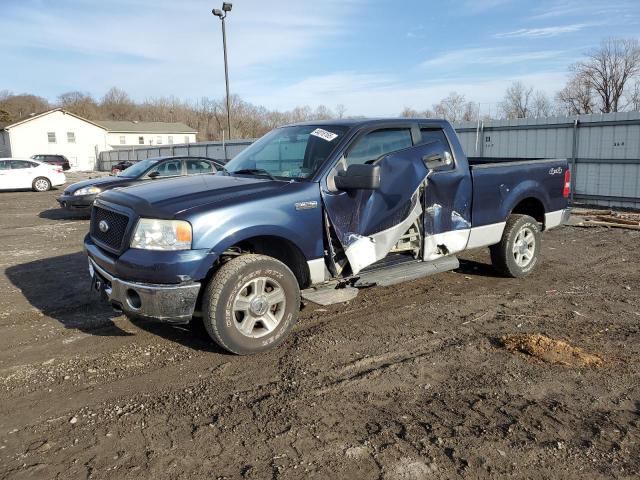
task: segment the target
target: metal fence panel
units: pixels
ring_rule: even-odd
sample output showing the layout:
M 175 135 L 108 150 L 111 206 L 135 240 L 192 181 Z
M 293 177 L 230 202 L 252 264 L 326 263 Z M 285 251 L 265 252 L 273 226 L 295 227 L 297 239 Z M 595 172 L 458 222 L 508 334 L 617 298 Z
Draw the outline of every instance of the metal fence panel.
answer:
M 188 144 L 167 145 L 152 147 L 146 147 L 105 151 L 100 152 L 98 160 L 98 170 L 103 171 L 110 171 L 113 166 L 119 162 L 124 161 L 137 161 L 160 156 L 172 156 L 176 155 L 193 156 L 199 156 L 221 160 L 228 160 L 232 158 L 253 142 L 250 138 L 249 140 L 239 140 L 227 142 L 223 146 L 223 142 L 203 142 Z

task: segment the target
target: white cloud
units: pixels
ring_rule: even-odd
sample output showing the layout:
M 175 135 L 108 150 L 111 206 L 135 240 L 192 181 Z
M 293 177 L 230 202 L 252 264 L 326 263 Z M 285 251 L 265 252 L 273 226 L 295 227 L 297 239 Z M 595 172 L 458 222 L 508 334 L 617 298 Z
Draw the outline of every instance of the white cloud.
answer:
M 29 70 L 39 70 L 42 64 L 59 69 L 62 62 L 65 72 L 80 72 L 78 77 L 63 76 L 69 81 L 68 89 L 92 90 L 99 94 L 114 84 L 123 87 L 136 97 L 175 93 L 184 96 L 202 95 L 219 96 L 224 92 L 221 29 L 219 20 L 211 14 L 211 6 L 201 0 L 111 0 L 107 5 L 90 0 L 58 0 L 56 8 L 42 9 L 39 0 L 24 0 L 3 12 L 0 27 L 3 33 L 3 49 L 10 56 L 19 56 L 27 49 L 30 57 L 39 59 Z M 230 75 L 237 82 L 256 76 L 256 69 L 268 69 L 272 72 L 292 61 L 311 58 L 322 44 L 349 32 L 347 25 L 361 4 L 361 0 L 332 0 L 311 3 L 288 0 L 271 3 L 255 0 L 236 1 L 227 21 L 227 29 Z M 47 88 L 56 80 L 52 79 Z
M 492 66 L 508 65 L 518 63 L 553 59 L 561 56 L 565 52 L 558 50 L 524 51 L 516 51 L 498 47 L 494 48 L 471 48 L 455 50 L 442 54 L 426 60 L 419 65 L 422 67 L 438 67 L 450 69 L 461 69 L 471 64 Z
M 547 4 L 541 3 L 537 9 L 538 13 L 529 18 L 535 20 L 565 17 L 581 17 L 614 18 L 627 13 L 637 7 L 637 0 L 610 0 L 603 2 L 588 2 L 584 0 L 563 0 Z
M 570 25 L 537 28 L 524 28 L 513 31 L 495 34 L 494 38 L 542 38 L 558 36 L 559 35 L 577 32 L 591 25 L 589 24 L 574 24 Z

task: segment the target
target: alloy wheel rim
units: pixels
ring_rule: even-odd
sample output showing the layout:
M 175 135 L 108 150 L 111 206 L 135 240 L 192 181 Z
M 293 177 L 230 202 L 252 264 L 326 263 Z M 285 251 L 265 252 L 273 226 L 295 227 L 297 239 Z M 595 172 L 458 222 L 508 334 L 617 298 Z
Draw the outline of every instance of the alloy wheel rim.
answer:
M 528 266 L 531 262 L 533 260 L 536 246 L 535 243 L 535 237 L 531 228 L 527 227 L 523 227 L 517 234 L 513 244 L 512 252 L 515 261 L 518 266 L 522 268 Z
M 37 180 L 35 184 L 37 190 L 42 191 L 48 189 L 48 182 L 45 180 L 39 179 L 41 180 Z
M 269 277 L 257 277 L 245 283 L 236 296 L 232 306 L 232 314 L 235 326 L 242 335 L 251 338 L 259 338 L 274 332 L 284 316 L 286 305 L 286 298 L 284 290 L 280 283 Z

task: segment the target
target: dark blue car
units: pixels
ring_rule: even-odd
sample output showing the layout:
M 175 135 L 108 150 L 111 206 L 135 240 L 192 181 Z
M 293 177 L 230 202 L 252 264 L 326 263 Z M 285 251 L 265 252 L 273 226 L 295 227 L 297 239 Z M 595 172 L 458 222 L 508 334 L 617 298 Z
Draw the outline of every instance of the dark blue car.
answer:
M 223 167 L 223 162 L 203 157 L 179 156 L 166 156 L 146 159 L 133 164 L 116 175 L 90 179 L 74 183 L 65 188 L 64 192 L 57 200 L 61 207 L 69 210 L 84 211 L 89 212 L 97 195 L 107 190 L 129 186 L 146 181 L 156 180 L 163 180 L 188 175 L 212 174 L 216 172 Z
M 470 248 L 490 247 L 492 261 L 499 273 L 518 278 L 529 274 L 540 261 L 541 232 L 561 225 L 566 217 L 570 181 L 566 159 L 480 163 L 466 157 L 449 122 L 429 119 L 394 119 L 390 120 L 345 120 L 288 125 L 271 131 L 227 163 L 226 168 L 215 175 L 179 178 L 104 192 L 96 200 L 92 210 L 90 232 L 85 239 L 93 285 L 117 309 L 133 317 L 142 316 L 175 323 L 186 323 L 200 315 L 212 339 L 225 349 L 243 355 L 274 348 L 289 334 L 297 319 L 301 297 L 323 305 L 352 299 L 360 286 L 389 285 L 458 267 L 457 253 Z

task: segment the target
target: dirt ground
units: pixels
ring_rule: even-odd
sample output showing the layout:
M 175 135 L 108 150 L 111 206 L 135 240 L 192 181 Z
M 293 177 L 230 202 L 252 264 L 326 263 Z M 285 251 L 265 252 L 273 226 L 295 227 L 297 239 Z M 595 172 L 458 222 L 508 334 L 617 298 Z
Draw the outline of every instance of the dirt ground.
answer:
M 148 322 L 132 322 L 97 304 L 89 295 L 87 264 L 81 246 L 89 221 L 61 214 L 54 201 L 60 190 L 47 193 L 0 192 L 0 478 L 178 479 L 215 478 L 284 479 L 311 478 L 385 479 L 460 478 L 638 478 L 640 471 L 640 232 L 620 229 L 565 227 L 544 235 L 543 260 L 531 278 L 502 279 L 490 268 L 486 250 L 463 254 L 460 269 L 393 287 L 365 289 L 351 303 L 324 308 L 307 304 L 290 338 L 277 350 L 248 358 L 224 354 L 209 341 L 201 324 L 179 329 Z M 564 353 L 596 359 L 589 362 L 563 361 Z

